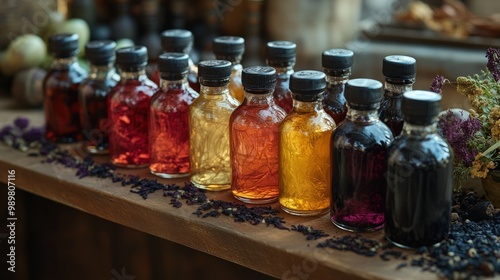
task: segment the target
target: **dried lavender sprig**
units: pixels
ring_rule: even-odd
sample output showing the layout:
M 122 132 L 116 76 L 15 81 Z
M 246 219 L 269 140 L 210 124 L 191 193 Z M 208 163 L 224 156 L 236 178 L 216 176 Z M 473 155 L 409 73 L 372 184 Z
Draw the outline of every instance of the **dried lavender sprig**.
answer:
M 446 80 L 444 77 L 445 76 L 437 75 L 434 79 L 431 85 L 430 90 L 430 91 L 441 94 L 442 92 L 442 88 Z
M 492 75 L 494 79 L 497 83 L 500 79 L 500 51 L 499 49 L 491 48 L 492 47 L 488 48 L 485 56 L 488 59 L 487 66 L 488 69 Z
M 320 238 L 329 236 L 329 234 L 327 234 L 322 230 L 315 229 L 311 226 L 299 225 L 292 225 L 291 229 L 292 231 L 296 231 L 304 234 L 305 235 L 307 240 L 316 240 Z

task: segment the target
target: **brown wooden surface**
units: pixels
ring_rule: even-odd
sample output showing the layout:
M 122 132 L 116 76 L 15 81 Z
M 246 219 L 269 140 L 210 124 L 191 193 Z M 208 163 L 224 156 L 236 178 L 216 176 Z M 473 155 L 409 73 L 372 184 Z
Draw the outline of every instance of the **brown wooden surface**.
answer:
M 437 275 L 409 267 L 396 270 L 396 266 L 402 261 L 383 261 L 378 257 L 369 258 L 352 253 L 316 248 L 317 241 L 307 241 L 303 235 L 292 231 L 280 230 L 262 225 L 255 226 L 235 222 L 227 217 L 201 219 L 192 214 L 197 207 L 184 205 L 179 210 L 169 205 L 169 200 L 160 193 L 153 194 L 146 200 L 130 192 L 128 187 L 123 187 L 119 184 L 113 184 L 109 179 L 85 178 L 80 180 L 75 177 L 73 170 L 50 164 L 42 163 L 40 158 L 27 156 L 4 145 L 0 145 L 0 182 L 7 182 L 7 169 L 16 169 L 16 184 L 18 188 L 102 218 L 221 258 L 278 278 L 289 279 L 337 279 L 438 279 Z M 282 213 L 288 226 L 302 224 L 325 230 L 332 236 L 338 237 L 347 234 L 333 226 L 326 215 L 319 217 L 296 217 Z M 41 110 L 15 110 L 8 106 L 1 106 L 0 113 L 0 128 L 20 115 L 30 118 L 35 125 L 43 124 L 43 115 Z M 218 193 L 208 193 L 209 198 L 235 201 L 227 191 Z M 119 170 L 125 173 L 137 174 L 143 177 L 154 178 L 144 169 L 137 170 Z M 363 236 L 382 240 L 384 236 L 382 231 Z M 65 147 L 78 153 L 78 148 L 70 145 Z M 183 182 L 158 179 L 163 182 Z

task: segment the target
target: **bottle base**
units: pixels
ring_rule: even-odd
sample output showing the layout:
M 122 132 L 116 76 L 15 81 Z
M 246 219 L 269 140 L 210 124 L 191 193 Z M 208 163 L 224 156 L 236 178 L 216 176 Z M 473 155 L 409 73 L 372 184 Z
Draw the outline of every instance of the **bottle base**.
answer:
M 144 168 L 149 166 L 149 164 L 141 164 L 137 165 L 133 164 L 128 164 L 116 163 L 112 161 L 112 164 L 118 167 L 122 168 L 135 169 Z
M 389 238 L 390 237 L 385 236 L 385 237 L 389 242 L 397 247 L 405 249 L 414 250 L 416 250 L 420 248 L 421 247 L 435 247 L 443 241 L 441 241 L 428 245 L 423 245 L 416 247 L 408 246 L 394 241 Z
M 278 197 L 264 198 L 252 198 L 244 197 L 233 194 L 234 197 L 238 200 L 248 204 L 268 204 L 277 201 Z
M 356 227 L 343 224 L 342 224 L 338 222 L 333 219 L 330 219 L 333 224 L 339 228 L 346 231 L 353 232 L 373 232 L 381 230 L 384 226 L 384 224 L 383 224 L 379 226 L 369 228 L 367 227 Z
M 281 209 L 285 212 L 292 215 L 299 216 L 317 216 L 322 215 L 328 212 L 329 209 L 328 208 L 316 210 L 300 210 L 287 208 L 282 205 L 280 205 Z
M 166 173 L 156 172 L 152 170 L 150 170 L 150 173 L 159 177 L 164 178 L 170 179 L 177 178 L 181 178 L 189 176 L 189 173 L 172 174 Z
M 91 154 L 96 155 L 105 155 L 109 153 L 109 150 L 107 149 L 101 149 L 97 147 L 89 145 L 85 145 L 85 144 L 83 145 L 86 151 Z
M 198 188 L 201 189 L 209 191 L 222 191 L 230 189 L 230 184 L 201 184 L 191 180 L 191 183 Z
M 221 191 L 230 189 L 231 185 L 230 180 L 231 177 L 229 172 L 217 172 L 209 171 L 209 172 L 193 174 L 190 179 L 191 183 L 197 187 L 197 188 L 206 190 L 211 191 Z

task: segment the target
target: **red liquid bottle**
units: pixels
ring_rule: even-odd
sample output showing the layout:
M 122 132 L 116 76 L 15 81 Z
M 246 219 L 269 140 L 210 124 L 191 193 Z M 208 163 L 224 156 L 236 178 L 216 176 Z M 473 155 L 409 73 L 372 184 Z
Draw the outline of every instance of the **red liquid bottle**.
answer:
M 275 103 L 282 108 L 288 113 L 293 109 L 293 102 L 292 93 L 289 87 L 290 77 L 294 72 L 293 68 L 296 60 L 296 43 L 285 41 L 273 41 L 266 44 L 266 62 L 268 66 L 275 68 L 277 77 L 276 87 L 273 94 Z
M 232 71 L 230 79 L 229 88 L 230 93 L 234 98 L 238 100 L 241 105 L 245 96 L 243 86 L 241 81 L 241 77 L 243 68 L 241 62 L 242 57 L 245 50 L 245 41 L 242 37 L 232 36 L 221 36 L 223 37 L 218 37 L 213 40 L 213 51 L 215 55 L 218 60 L 226 60 L 232 63 Z
M 273 93 L 276 83 L 276 71 L 271 67 L 263 67 L 257 66 L 244 69 L 242 73 L 242 81 L 245 92 L 245 98 L 243 102 L 232 114 L 230 120 L 230 153 L 232 172 L 231 190 L 235 198 L 247 203 L 269 203 L 277 200 L 279 192 L 279 175 L 278 171 L 279 161 L 278 155 L 279 133 L 279 126 L 287 113 L 274 103 Z
M 182 29 L 171 29 L 165 31 L 161 33 L 161 45 L 164 52 L 175 53 L 184 53 L 189 55 L 191 52 L 193 44 L 193 36 L 191 31 Z M 195 65 L 190 57 L 188 61 L 189 65 L 189 69 L 187 78 L 190 87 L 197 92 L 201 91 L 200 90 L 200 85 L 197 78 L 198 72 L 196 65 Z M 159 71 L 156 71 L 151 78 L 157 85 L 160 85 L 160 75 Z
M 324 71 L 327 76 L 327 87 L 323 97 L 323 105 L 324 109 L 334 120 L 337 125 L 345 119 L 347 112 L 346 100 L 344 95 L 345 85 L 351 74 L 351 68 L 353 64 L 353 52 L 345 49 L 331 49 L 322 53 L 322 66 L 324 67 Z
M 150 159 L 148 137 L 148 124 L 151 98 L 158 88 L 155 83 L 148 79 L 145 72 L 145 67 L 148 60 L 147 49 L 142 46 L 135 46 L 118 49 L 116 52 L 116 61 L 121 77 L 120 82 L 112 89 L 108 95 L 108 115 L 112 128 L 109 135 L 110 148 L 109 151 L 112 163 L 118 166 L 130 168 L 145 167 L 149 165 Z
M 412 90 L 413 83 L 415 82 L 416 70 L 416 60 L 411 57 L 399 55 L 392 55 L 384 58 L 382 71 L 385 78 L 384 97 L 379 110 L 379 117 L 391 130 L 394 136 L 398 136 L 402 130 L 404 121 L 401 109 L 402 95 L 404 92 Z
M 49 140 L 60 143 L 71 143 L 82 139 L 82 132 L 79 112 L 78 91 L 79 85 L 87 76 L 87 72 L 78 64 L 76 56 L 78 52 L 78 34 L 57 34 L 49 37 L 48 47 L 49 51 L 54 57 L 51 67 L 46 76 L 43 83 L 44 93 L 44 107 L 46 123 L 46 128 L 45 137 Z
M 189 147 L 189 107 L 198 96 L 197 92 L 190 88 L 187 79 L 189 65 L 188 60 L 189 58 L 187 54 L 179 53 L 164 53 L 159 56 L 158 64 L 158 68 L 161 74 L 160 88 L 151 99 L 151 108 L 149 125 L 150 163 L 150 172 L 158 176 L 166 178 L 175 178 L 188 176 L 190 170 Z
M 119 76 L 114 69 L 116 43 L 112 41 L 107 41 L 103 40 L 89 42 L 86 46 L 86 50 L 85 54 L 90 66 L 90 70 L 89 77 L 82 82 L 79 88 L 80 116 L 85 141 L 84 146 L 89 153 L 96 154 L 104 154 L 108 153 L 109 142 L 108 137 L 110 126 L 107 115 L 107 93 L 119 82 Z
M 382 97 L 382 83 L 369 79 L 354 79 L 346 83 L 345 95 L 348 105 L 348 110 L 346 118 L 333 133 L 331 142 L 332 160 L 332 175 L 330 217 L 332 222 L 340 228 L 355 232 L 380 230 L 384 225 L 385 199 L 387 182 L 385 176 L 387 169 L 387 150 L 393 139 L 393 135 L 388 127 L 378 119 L 377 110 Z

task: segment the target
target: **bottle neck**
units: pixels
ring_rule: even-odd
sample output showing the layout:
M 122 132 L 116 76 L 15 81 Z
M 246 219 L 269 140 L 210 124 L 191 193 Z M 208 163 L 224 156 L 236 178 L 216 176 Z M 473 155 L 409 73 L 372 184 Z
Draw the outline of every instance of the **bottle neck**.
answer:
M 258 94 L 247 91 L 245 91 L 245 95 L 244 104 L 250 106 L 262 106 L 272 104 L 274 103 L 273 91 L 266 91 L 262 93 L 258 93 Z
M 285 67 L 281 67 L 271 66 L 275 69 L 276 73 L 277 76 L 284 75 L 291 76 L 294 72 L 294 68 L 293 70 L 294 65 L 290 65 L 290 66 Z
M 234 56 L 216 55 L 216 59 L 221 60 L 225 60 L 231 62 L 234 68 L 235 65 L 240 65 L 241 67 L 241 63 L 242 55 Z
M 431 134 L 436 134 L 437 132 L 437 123 L 435 122 L 430 124 L 424 125 L 410 124 L 412 123 L 405 122 L 402 130 L 401 135 L 420 137 L 422 137 Z
M 350 108 L 348 104 L 348 109 L 346 117 L 349 120 L 355 122 L 374 122 L 379 121 L 378 112 L 377 113 L 377 108 L 373 109 L 362 110 Z
M 327 83 L 330 85 L 345 85 L 347 82 L 349 78 L 349 75 L 336 76 L 328 75 L 327 74 L 326 79 Z
M 122 80 L 138 80 L 143 81 L 141 80 L 146 80 L 147 78 L 146 72 L 144 67 L 140 67 L 142 68 L 130 69 L 120 69 L 120 76 Z
M 51 68 L 58 69 L 64 69 L 69 68 L 72 64 L 76 63 L 77 59 L 76 56 L 73 56 L 69 57 L 63 57 L 65 58 L 55 57 L 53 60 L 51 66 Z
M 322 104 L 321 99 L 318 98 L 318 100 L 306 102 L 293 99 L 293 109 L 295 112 L 302 113 L 306 113 L 318 111 L 322 109 Z
M 414 80 L 394 80 L 386 79 L 384 88 L 385 90 L 385 96 L 399 96 L 403 94 L 403 93 L 407 91 L 411 91 L 413 86 Z
M 104 80 L 113 75 L 116 73 L 113 62 L 108 63 L 110 64 L 104 65 L 100 65 L 90 64 L 89 67 L 89 78 L 97 80 Z
M 185 76 L 184 75 L 182 79 L 172 80 L 168 80 L 161 78 L 160 81 L 160 87 L 163 89 L 168 89 L 166 90 L 173 89 L 184 89 L 186 88 L 188 84 L 187 77 Z
M 221 85 L 215 86 L 209 86 L 200 84 L 200 95 L 209 95 L 207 96 L 216 95 L 220 95 L 229 94 L 228 85 L 228 84 Z

